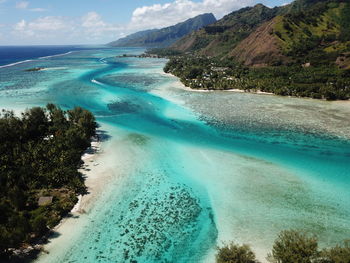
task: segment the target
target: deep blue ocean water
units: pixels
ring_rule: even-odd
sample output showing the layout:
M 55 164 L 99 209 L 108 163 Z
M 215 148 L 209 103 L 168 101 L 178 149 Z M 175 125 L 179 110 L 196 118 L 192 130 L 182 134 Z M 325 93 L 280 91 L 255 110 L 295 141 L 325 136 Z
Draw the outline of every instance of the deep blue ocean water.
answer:
M 47 46 L 43 45 L 41 46 L 0 46 L 0 66 L 2 66 L 24 61 L 29 60 L 35 59 L 43 57 L 59 55 L 65 53 L 74 51 L 91 49 L 98 48 L 95 46 L 84 46 L 80 45 L 58 46 L 49 45 Z M 97 47 L 101 49 L 103 47 Z
M 335 245 L 350 236 L 350 191 L 350 134 L 349 105 L 322 101 L 224 92 L 200 93 L 182 90 L 176 78 L 163 74 L 162 69 L 167 60 L 116 57 L 124 53 L 135 54 L 143 52 L 137 49 L 96 48 L 82 50 L 61 56 L 38 59 L 10 67 L 0 68 L 0 107 L 19 111 L 28 107 L 53 102 L 64 108 L 82 106 L 92 111 L 109 139 L 102 144 L 103 152 L 92 172 L 99 186 L 93 187 L 91 192 L 98 192 L 93 205 L 84 213 L 68 220 L 58 232 L 58 238 L 52 239 L 48 247 L 50 254 L 42 254 L 38 262 L 206 262 L 213 262 L 216 245 L 231 241 L 250 244 L 262 262 L 279 231 L 292 228 L 303 229 L 319 236 L 321 245 Z M 45 70 L 27 73 L 27 68 L 39 67 Z

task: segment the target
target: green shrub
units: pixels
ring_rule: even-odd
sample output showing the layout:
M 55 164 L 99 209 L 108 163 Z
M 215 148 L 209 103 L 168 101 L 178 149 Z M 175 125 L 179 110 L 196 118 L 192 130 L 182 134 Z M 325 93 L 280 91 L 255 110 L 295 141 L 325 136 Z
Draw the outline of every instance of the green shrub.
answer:
M 257 262 L 254 254 L 248 245 L 244 245 L 240 246 L 233 243 L 228 244 L 230 245 L 226 245 L 220 248 L 218 248 L 218 252 L 216 256 L 216 262 L 219 263 L 255 263 Z
M 350 261 L 350 243 L 348 242 L 344 242 L 344 246 L 337 246 L 333 248 L 325 249 L 321 252 L 320 257 L 320 259 L 316 262 L 319 263 L 349 263 Z
M 293 230 L 289 230 L 287 231 L 282 231 L 277 238 L 274 243 L 270 257 L 272 262 L 281 263 L 311 263 L 317 258 L 318 252 L 318 243 L 316 238 L 308 235 L 304 233 Z

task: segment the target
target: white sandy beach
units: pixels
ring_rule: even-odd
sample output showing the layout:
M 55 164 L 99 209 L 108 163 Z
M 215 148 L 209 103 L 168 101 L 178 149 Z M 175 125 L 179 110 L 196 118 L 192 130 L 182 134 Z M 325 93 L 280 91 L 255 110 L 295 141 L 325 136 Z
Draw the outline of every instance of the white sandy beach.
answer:
M 80 171 L 82 173 L 89 178 L 89 174 L 91 171 L 92 166 L 97 166 L 98 164 L 97 160 L 99 155 L 101 151 L 101 142 L 95 139 L 91 142 L 91 146 L 88 150 L 82 157 L 82 161 L 84 162 L 83 167 Z M 84 207 L 84 205 L 91 196 L 93 194 L 88 194 L 84 196 L 79 194 L 78 201 L 71 211 L 72 214 L 79 213 L 84 213 L 83 205 Z M 93 187 L 93 185 L 88 185 L 86 181 L 86 185 L 89 189 Z
M 84 164 L 81 170 L 85 177 L 85 184 L 88 189 L 88 194 L 79 197 L 79 200 L 71 212 L 71 216 L 64 218 L 59 225 L 54 228 L 54 235 L 50 238 L 48 243 L 43 247 L 43 251 L 35 262 L 46 263 L 51 263 L 53 259 L 59 259 L 63 257 L 65 253 L 72 250 L 77 241 L 91 224 L 94 220 L 94 217 L 102 207 L 109 205 L 106 202 L 110 195 L 118 195 L 121 188 L 130 171 L 135 167 L 134 158 L 134 150 L 132 142 L 126 139 L 128 132 L 125 132 L 120 129 L 104 124 L 99 123 L 102 125 L 100 129 L 107 132 L 108 135 L 113 134 L 113 137 L 101 142 L 92 142 L 92 147 L 95 153 L 85 153 L 82 157 Z
M 82 157 L 84 163 L 82 167 L 79 171 L 85 176 L 85 184 L 88 190 L 88 194 L 78 196 L 78 201 L 71 211 L 70 216 L 63 219 L 61 221 L 53 230 L 55 234 L 49 239 L 48 243 L 43 246 L 43 251 L 37 261 L 40 262 L 49 262 L 49 259 L 46 258 L 46 254 L 57 253 L 62 249 L 66 249 L 67 245 L 69 248 L 70 241 L 77 236 L 77 231 L 81 230 L 86 221 L 87 217 L 84 218 L 85 214 L 88 214 L 90 210 L 94 207 L 96 202 L 106 186 L 112 173 L 109 169 L 108 165 L 101 165 L 101 163 L 105 164 L 109 162 L 107 159 L 108 157 L 108 142 L 102 142 L 95 140 L 93 140 L 90 147 Z

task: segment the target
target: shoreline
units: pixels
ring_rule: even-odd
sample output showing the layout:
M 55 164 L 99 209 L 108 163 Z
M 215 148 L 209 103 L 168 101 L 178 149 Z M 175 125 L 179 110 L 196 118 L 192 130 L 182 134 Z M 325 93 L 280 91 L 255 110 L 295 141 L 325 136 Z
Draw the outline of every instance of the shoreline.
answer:
M 185 85 L 181 82 L 180 78 L 171 73 L 165 73 L 162 69 L 162 74 L 163 74 L 177 78 L 181 84 L 182 84 L 180 88 L 186 91 L 199 92 L 227 92 L 246 93 L 251 94 L 266 95 L 270 95 L 284 97 L 292 98 L 307 99 L 318 100 L 322 101 L 337 102 L 350 102 L 350 99 L 346 100 L 334 100 L 318 99 L 310 97 L 306 97 L 288 96 L 283 96 L 275 94 L 271 92 L 264 92 L 260 90 L 254 91 L 250 91 L 238 89 L 230 89 L 226 90 L 222 89 L 217 90 L 201 89 L 193 89 Z M 136 55 L 130 57 L 145 58 L 157 58 L 157 59 L 161 58 L 165 58 L 166 57 L 154 56 L 149 56 Z M 123 56 L 116 56 L 119 57 L 125 57 Z
M 129 147 L 132 146 L 131 142 L 125 141 L 125 133 L 118 128 L 100 121 L 101 141 L 97 144 L 93 143 L 93 147 L 97 147 L 97 151 L 93 153 L 87 151 L 83 156 L 84 164 L 81 170 L 85 178 L 85 184 L 89 193 L 82 196 L 67 217 L 63 218 L 58 226 L 51 230 L 51 234 L 43 245 L 41 251 L 30 263 L 45 263 L 58 261 L 68 253 L 73 253 L 74 248 L 81 238 L 86 238 L 86 233 L 95 220 L 94 218 L 99 215 L 100 210 L 103 209 L 110 194 L 114 194 L 121 189 L 117 188 L 124 183 L 124 178 L 129 172 L 129 168 L 133 167 L 132 157 L 124 160 L 125 155 L 129 155 Z M 112 138 L 108 134 L 119 134 Z M 127 167 L 123 166 L 127 163 Z M 116 151 L 116 144 L 118 147 Z
M 335 103 L 341 103 L 348 104 L 349 107 L 350 105 L 350 99 L 348 100 L 335 100 L 317 99 L 309 97 L 305 97 L 287 96 L 283 96 L 268 92 L 264 92 L 259 90 L 255 91 L 249 91 L 237 89 L 219 90 L 198 89 L 193 89 L 183 84 L 180 79 L 176 76 L 170 73 L 166 73 L 164 72 L 162 73 L 168 76 L 171 76 L 177 79 L 181 85 L 179 85 L 176 87 L 185 91 L 196 92 L 202 93 L 223 92 L 245 93 L 247 94 L 268 95 L 282 97 L 290 98 L 303 99 L 321 101 Z
M 90 180 L 94 172 L 92 168 L 96 166 L 97 162 L 96 161 L 100 158 L 102 151 L 102 143 L 99 138 L 97 133 L 97 136 L 92 138 L 91 142 L 91 146 L 85 151 L 81 157 L 81 159 L 83 162 L 82 167 L 78 171 L 82 173 L 85 179 L 85 185 L 88 189 L 88 193 L 84 195 L 79 194 L 78 200 L 74 206 L 70 211 L 56 226 L 49 230 L 48 234 L 41 240 L 36 244 L 31 244 L 32 250 L 37 250 L 36 255 L 30 262 L 35 262 L 40 259 L 41 256 L 50 254 L 50 247 L 56 235 L 61 235 L 60 231 L 62 228 L 69 227 L 71 219 L 78 219 L 80 215 L 85 214 L 88 209 L 90 208 L 89 205 L 96 193 L 92 190 L 95 186 L 95 182 Z
M 91 146 L 82 154 L 81 159 L 83 162 L 82 167 L 78 171 L 82 173 L 85 179 L 84 183 L 88 190 L 88 194 L 78 196 L 78 200 L 75 204 L 73 208 L 61 219 L 57 225 L 52 228 L 48 230 L 48 232 L 39 239 L 33 243 L 29 243 L 25 246 L 21 248 L 13 250 L 13 258 L 8 262 L 22 262 L 22 260 L 25 262 L 33 262 L 39 259 L 41 255 L 49 254 L 49 251 L 46 249 L 51 243 L 60 228 L 66 226 L 71 218 L 76 218 L 80 215 L 86 213 L 85 209 L 88 209 L 88 205 L 95 193 L 90 190 L 95 187 L 95 184 L 89 180 L 92 175 L 92 166 L 96 166 L 99 164 L 95 162 L 98 160 L 102 152 L 101 147 L 102 143 L 97 135 L 91 139 Z
M 82 166 L 83 167 L 78 170 L 85 176 L 86 176 L 85 181 L 85 185 L 89 190 L 92 186 L 93 185 L 89 185 L 88 180 L 89 172 L 91 171 L 90 166 L 92 165 L 97 166 L 95 165 L 99 163 L 95 163 L 101 151 L 101 142 L 98 137 L 93 138 L 91 144 L 91 145 L 85 152 L 80 159 L 84 162 Z M 87 193 L 89 194 L 81 195 L 81 194 L 78 196 L 78 200 L 74 207 L 71 209 L 70 213 L 74 214 L 76 213 L 81 214 L 86 212 L 83 208 L 84 204 L 92 197 L 90 197 L 91 193 Z
M 165 75 L 174 77 L 174 78 L 178 79 L 179 83 L 181 83 L 181 87 L 180 84 L 178 87 L 183 90 L 187 91 L 208 93 L 213 92 L 227 92 L 246 93 L 253 94 L 266 95 L 270 95 L 279 96 L 273 93 L 260 91 L 261 90 L 255 91 L 249 91 L 238 89 L 219 90 L 200 89 L 193 89 L 183 84 L 179 78 L 171 73 L 167 73 L 163 72 Z M 296 98 L 298 98 L 297 96 Z

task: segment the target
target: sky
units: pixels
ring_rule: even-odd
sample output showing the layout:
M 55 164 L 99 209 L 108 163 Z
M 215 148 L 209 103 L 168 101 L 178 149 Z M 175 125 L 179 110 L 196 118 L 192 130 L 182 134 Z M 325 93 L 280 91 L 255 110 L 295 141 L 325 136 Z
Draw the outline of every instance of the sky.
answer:
M 293 0 L 18 0 L 0 0 L 0 45 L 56 45 L 79 44 L 104 44 L 118 39 L 128 34 L 142 30 L 166 27 L 203 13 L 213 13 L 218 19 L 231 12 L 240 8 L 261 3 L 271 7 L 287 4 Z

